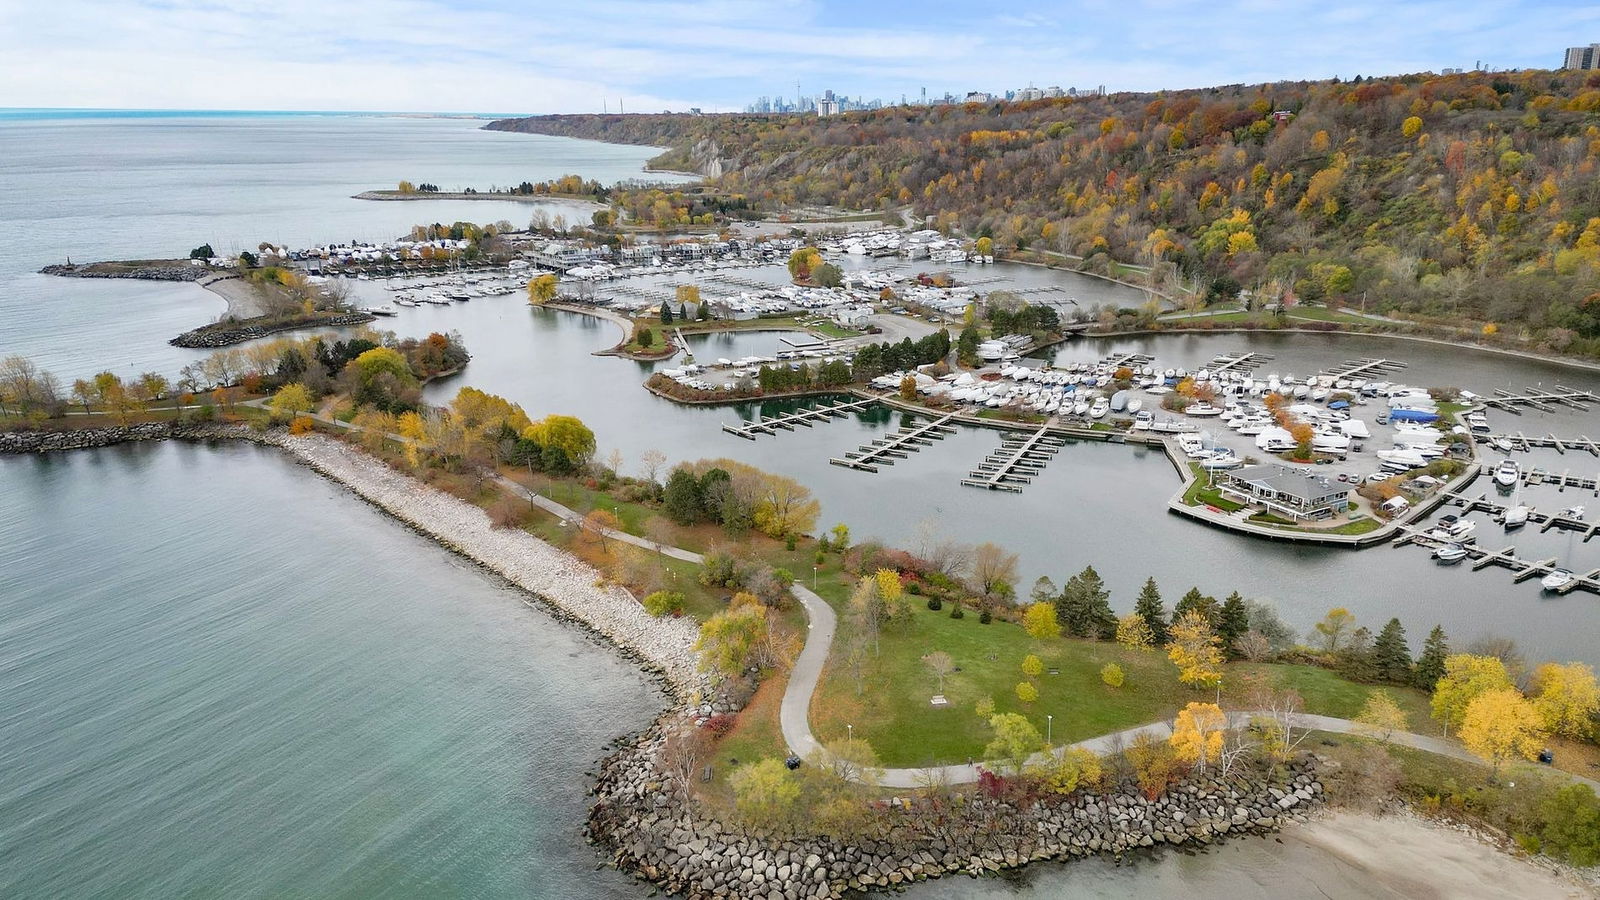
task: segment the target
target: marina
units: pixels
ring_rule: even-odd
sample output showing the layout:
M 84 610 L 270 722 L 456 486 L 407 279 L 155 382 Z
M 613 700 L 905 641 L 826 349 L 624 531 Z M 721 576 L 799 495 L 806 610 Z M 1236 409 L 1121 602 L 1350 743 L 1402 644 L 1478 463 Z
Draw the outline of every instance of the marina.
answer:
M 1543 412 L 1550 412 L 1558 405 L 1580 410 L 1588 410 L 1588 404 L 1600 402 L 1600 394 L 1591 391 L 1575 389 L 1557 385 L 1554 389 L 1528 388 L 1517 394 L 1505 389 L 1496 389 L 1491 396 L 1484 396 L 1484 405 L 1521 415 L 1523 406 Z
M 721 428 L 724 432 L 753 441 L 760 435 L 773 435 L 779 429 L 792 431 L 795 426 L 811 427 L 815 424 L 828 422 L 837 417 L 842 417 L 850 412 L 864 409 L 873 405 L 873 400 L 858 400 L 827 406 L 819 406 L 780 415 L 772 418 L 747 421 L 737 426 L 724 423 Z
M 1400 533 L 1392 543 L 1397 548 L 1413 544 L 1433 550 L 1448 546 L 1459 547 L 1465 557 L 1472 560 L 1471 567 L 1474 572 L 1493 566 L 1499 566 L 1511 570 L 1514 584 L 1538 578 L 1547 578 L 1558 572 L 1564 572 L 1569 576 L 1544 585 L 1543 589 L 1553 594 L 1563 595 L 1579 589 L 1600 595 L 1600 568 L 1581 576 L 1560 568 L 1556 557 L 1534 560 L 1519 558 L 1513 545 L 1494 552 L 1481 548 L 1470 538 L 1460 541 L 1415 527 L 1401 526 Z
M 1003 439 L 1000 449 L 987 457 L 961 483 L 967 486 L 998 490 L 1017 492 L 1042 471 L 1044 466 L 1067 442 L 1062 438 L 1051 436 L 1049 432 L 1055 423 L 1051 420 L 1030 435 L 1007 434 Z
M 947 415 L 919 425 L 908 423 L 904 425 L 891 437 L 872 441 L 840 457 L 829 458 L 831 465 L 875 473 L 881 465 L 892 465 L 896 459 L 904 459 L 913 453 L 956 431 L 955 426 L 949 424 L 954 417 Z

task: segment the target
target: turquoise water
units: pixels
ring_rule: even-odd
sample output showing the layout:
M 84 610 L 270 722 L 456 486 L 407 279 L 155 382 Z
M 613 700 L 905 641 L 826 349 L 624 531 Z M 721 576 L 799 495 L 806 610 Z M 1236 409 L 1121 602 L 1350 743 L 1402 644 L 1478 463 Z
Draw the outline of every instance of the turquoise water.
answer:
M 236 445 L 212 448 L 166 443 L 0 461 L 0 737 L 0 897 L 608 897 L 638 893 L 615 871 L 592 871 L 595 858 L 580 836 L 588 768 L 613 736 L 646 723 L 662 702 L 633 666 L 523 603 L 522 597 L 272 450 Z

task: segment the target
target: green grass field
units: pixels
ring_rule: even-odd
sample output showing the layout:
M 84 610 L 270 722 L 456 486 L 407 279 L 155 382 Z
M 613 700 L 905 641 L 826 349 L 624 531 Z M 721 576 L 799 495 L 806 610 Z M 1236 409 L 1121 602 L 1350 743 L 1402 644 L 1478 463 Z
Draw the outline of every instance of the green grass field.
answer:
M 1069 639 L 1040 642 L 1029 637 L 1019 625 L 997 621 L 983 626 L 973 612 L 960 621 L 918 605 L 907 628 L 883 634 L 880 653 L 864 666 L 864 689 L 860 693 L 837 645 L 811 708 L 813 730 L 825 741 L 843 738 L 850 724 L 856 737 L 869 740 L 886 766 L 916 766 L 981 758 L 991 730 L 973 711 L 979 698 L 993 698 L 997 712 L 1020 712 L 1060 745 L 1170 717 L 1187 702 L 1215 700 L 1213 691 L 1194 690 L 1177 683 L 1175 670 L 1163 652 L 1130 650 L 1111 643 Z M 1373 688 L 1349 682 L 1330 671 L 1308 666 L 1235 663 L 1226 668 L 1222 693 L 1225 708 L 1244 707 L 1254 677 L 1301 693 L 1307 711 L 1350 718 L 1356 714 Z M 938 687 L 921 658 L 937 649 L 950 654 L 960 670 L 946 678 L 943 691 L 951 706 L 936 709 L 928 703 Z M 1025 705 L 1015 695 L 1015 685 L 1027 679 L 1020 669 L 1025 654 L 1039 654 L 1047 672 L 1033 680 L 1040 694 L 1038 701 Z M 1411 715 L 1413 728 L 1426 732 L 1432 728 L 1423 694 L 1410 689 L 1387 688 Z M 1103 665 L 1115 662 L 1127 677 L 1122 688 L 1104 686 L 1100 674 Z

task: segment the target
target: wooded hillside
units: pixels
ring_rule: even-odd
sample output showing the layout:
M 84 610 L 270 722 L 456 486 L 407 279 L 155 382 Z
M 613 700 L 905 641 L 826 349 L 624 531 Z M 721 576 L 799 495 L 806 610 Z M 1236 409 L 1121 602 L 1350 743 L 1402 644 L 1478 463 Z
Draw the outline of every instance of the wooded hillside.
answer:
M 508 120 L 492 127 L 671 147 L 659 164 L 721 172 L 715 186 L 769 209 L 807 203 L 879 208 L 907 205 L 943 229 L 993 236 L 998 246 L 1033 248 L 1155 266 L 1159 277 L 1181 272 L 1207 283 L 1234 280 L 1264 300 L 1364 302 L 1369 311 L 1398 311 L 1442 321 L 1524 329 L 1552 349 L 1600 357 L 1600 73 L 1529 71 L 1263 85 L 1027 102 L 888 109 L 823 119 L 812 116 L 571 116 Z

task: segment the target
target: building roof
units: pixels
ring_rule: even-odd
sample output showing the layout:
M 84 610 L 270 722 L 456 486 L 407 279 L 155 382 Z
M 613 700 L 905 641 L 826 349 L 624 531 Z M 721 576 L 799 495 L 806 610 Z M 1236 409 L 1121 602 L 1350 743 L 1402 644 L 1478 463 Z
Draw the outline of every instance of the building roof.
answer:
M 1348 496 L 1349 486 L 1331 482 L 1325 477 L 1308 472 L 1279 465 L 1266 464 L 1242 468 L 1230 474 L 1233 481 L 1253 486 L 1258 490 L 1297 497 L 1309 503 L 1317 503 L 1325 500 Z

